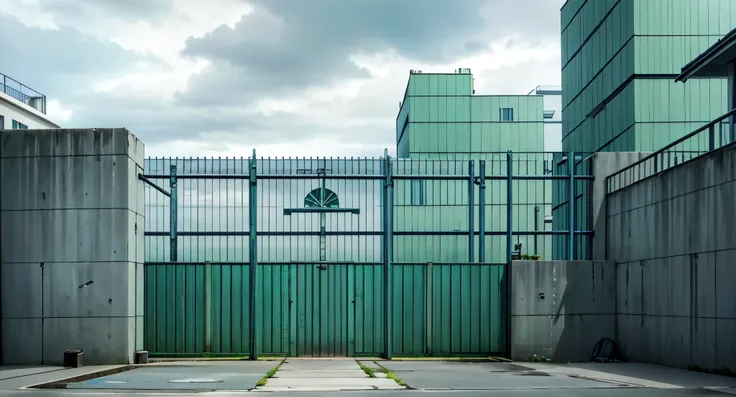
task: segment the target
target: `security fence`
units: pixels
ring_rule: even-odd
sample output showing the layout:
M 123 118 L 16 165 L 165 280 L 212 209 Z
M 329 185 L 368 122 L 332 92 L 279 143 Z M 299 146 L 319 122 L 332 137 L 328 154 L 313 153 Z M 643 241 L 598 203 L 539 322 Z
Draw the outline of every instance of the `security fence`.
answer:
M 256 159 L 255 153 L 248 159 L 148 159 L 145 164 L 146 240 L 146 297 L 145 344 L 152 355 L 216 355 L 369 356 L 484 355 L 508 353 L 508 268 L 511 258 L 584 259 L 592 233 L 575 218 L 586 211 L 590 181 L 584 158 L 567 164 L 562 155 L 551 153 L 488 153 L 465 160 L 426 160 L 381 158 L 367 159 Z

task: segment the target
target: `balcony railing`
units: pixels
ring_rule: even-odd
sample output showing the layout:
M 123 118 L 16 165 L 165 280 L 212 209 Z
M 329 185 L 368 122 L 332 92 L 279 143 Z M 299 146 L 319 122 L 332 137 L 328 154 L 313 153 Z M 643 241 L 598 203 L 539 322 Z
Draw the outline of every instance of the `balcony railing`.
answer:
M 736 117 L 736 108 L 705 125 L 675 141 L 629 166 L 607 177 L 607 192 L 612 193 L 651 176 L 656 175 L 668 169 L 730 144 L 736 142 L 736 130 L 732 129 L 731 119 Z
M 46 96 L 38 92 L 10 77 L 1 73 L 0 74 L 0 91 L 29 106 L 45 114 L 46 114 Z

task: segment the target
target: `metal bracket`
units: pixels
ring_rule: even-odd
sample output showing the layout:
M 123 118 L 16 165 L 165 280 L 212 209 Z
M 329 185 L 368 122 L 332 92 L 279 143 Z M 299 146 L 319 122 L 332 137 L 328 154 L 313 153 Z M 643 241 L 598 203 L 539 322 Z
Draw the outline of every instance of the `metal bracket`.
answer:
M 137 178 L 163 194 L 168 197 L 171 197 L 171 194 L 164 189 L 159 186 L 149 179 L 144 176 L 143 174 L 139 173 Z

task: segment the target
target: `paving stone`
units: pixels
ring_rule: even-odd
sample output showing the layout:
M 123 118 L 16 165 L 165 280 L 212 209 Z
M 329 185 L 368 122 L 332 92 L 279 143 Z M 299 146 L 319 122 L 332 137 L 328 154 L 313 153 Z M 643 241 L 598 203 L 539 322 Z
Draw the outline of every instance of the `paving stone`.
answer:
M 296 370 L 278 371 L 272 378 L 366 378 L 368 377 L 363 370 L 357 369 L 359 370 Z
M 391 387 L 397 385 L 393 380 L 384 378 L 366 378 L 272 378 L 268 380 L 267 386 L 290 387 L 290 388 L 297 387 L 332 387 L 351 388 L 371 386 L 372 387 Z

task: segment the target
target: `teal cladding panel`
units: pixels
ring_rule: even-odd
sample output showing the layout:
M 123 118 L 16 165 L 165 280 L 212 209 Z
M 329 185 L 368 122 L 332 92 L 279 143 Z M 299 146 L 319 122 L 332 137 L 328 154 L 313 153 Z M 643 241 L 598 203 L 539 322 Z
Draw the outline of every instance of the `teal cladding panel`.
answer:
M 383 269 L 380 265 L 342 264 L 312 265 L 262 264 L 258 266 L 257 343 L 258 355 L 323 357 L 356 356 L 380 356 L 383 351 Z M 393 266 L 394 326 L 392 333 L 394 354 L 404 356 L 446 355 L 486 355 L 504 352 L 506 347 L 505 270 L 505 264 L 397 264 Z M 154 355 L 247 355 L 249 343 L 247 265 L 223 264 L 206 265 L 181 263 L 173 265 L 146 265 L 146 348 Z
M 731 30 L 736 23 L 736 3 L 729 0 L 651 0 L 591 1 L 571 0 L 566 3 L 562 11 L 563 151 L 613 151 L 656 150 L 684 134 L 687 127 L 695 129 L 725 112 L 725 95 L 720 95 L 724 82 L 715 80 L 706 84 L 692 79 L 685 84 L 673 82 L 682 67 Z M 673 123 L 669 132 L 663 126 L 646 126 L 652 123 Z M 604 112 L 610 112 L 625 121 L 612 121 Z M 595 110 L 603 107 L 603 111 L 597 114 Z M 687 102 L 696 100 L 700 105 Z

